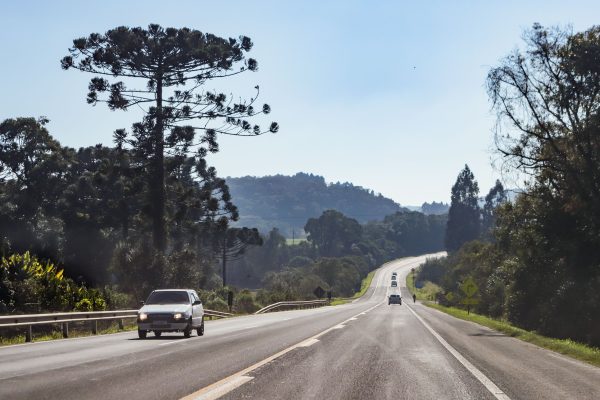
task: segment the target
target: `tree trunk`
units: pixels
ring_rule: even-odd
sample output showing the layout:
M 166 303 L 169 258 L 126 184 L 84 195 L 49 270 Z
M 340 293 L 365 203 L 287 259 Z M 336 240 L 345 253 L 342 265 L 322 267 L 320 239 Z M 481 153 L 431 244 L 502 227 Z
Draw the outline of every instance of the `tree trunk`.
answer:
M 227 286 L 226 285 L 226 267 L 227 251 L 227 247 L 225 243 L 223 247 L 222 260 L 222 273 L 223 287 Z
M 165 212 L 166 193 L 165 184 L 164 159 L 164 122 L 162 102 L 163 79 L 160 74 L 156 80 L 157 87 L 156 96 L 156 100 L 157 110 L 154 137 L 154 160 L 150 178 L 150 193 L 151 197 L 150 202 L 153 212 L 153 242 L 155 249 L 159 252 L 164 253 L 166 249 L 167 239 L 166 235 Z

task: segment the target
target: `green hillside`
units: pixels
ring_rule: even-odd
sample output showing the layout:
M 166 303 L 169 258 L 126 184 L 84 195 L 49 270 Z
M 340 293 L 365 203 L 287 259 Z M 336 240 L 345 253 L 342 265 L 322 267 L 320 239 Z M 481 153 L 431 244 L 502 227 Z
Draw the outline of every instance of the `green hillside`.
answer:
M 309 218 L 318 217 L 325 210 L 334 209 L 362 223 L 374 220 L 381 220 L 385 216 L 404 209 L 392 200 L 365 188 L 348 183 L 327 183 L 322 176 L 303 173 L 298 173 L 293 176 L 278 175 L 261 177 L 248 176 L 236 178 L 229 177 L 225 180 L 229 186 L 233 202 L 239 208 L 240 218 L 236 225 L 256 227 L 263 232 L 268 232 L 275 226 L 287 237 L 303 235 L 303 226 Z

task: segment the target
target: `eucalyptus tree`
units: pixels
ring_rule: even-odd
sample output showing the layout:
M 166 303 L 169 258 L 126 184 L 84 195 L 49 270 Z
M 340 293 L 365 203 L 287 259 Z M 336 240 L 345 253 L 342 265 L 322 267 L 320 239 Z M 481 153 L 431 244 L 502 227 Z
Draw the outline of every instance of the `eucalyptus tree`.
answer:
M 87 37 L 75 39 L 68 55 L 61 60 L 62 69 L 75 69 L 92 74 L 86 101 L 90 104 L 105 103 L 112 110 L 142 109 L 144 115 L 143 120 L 133 125 L 132 134 L 120 129 L 115 132 L 117 147 L 130 146 L 142 159 L 146 159 L 154 247 L 162 253 L 166 249 L 167 239 L 165 208 L 167 197 L 165 186 L 165 157 L 172 156 L 183 161 L 191 155 L 195 158 L 199 174 L 211 175 L 212 171 L 207 170 L 205 156 L 218 151 L 217 135 L 254 136 L 269 132 L 277 132 L 278 124 L 274 122 L 266 129 L 250 122 L 253 117 L 271 112 L 268 104 L 258 105 L 259 86 L 255 87 L 255 95 L 249 99 L 236 101 L 233 96 L 204 88 L 208 82 L 250 71 L 256 71 L 259 65 L 255 59 L 244 56 L 253 46 L 251 39 L 245 36 L 227 39 L 188 28 L 164 28 L 153 23 L 147 29 L 121 26 L 102 34 L 94 33 Z
M 491 232 L 495 225 L 497 208 L 507 201 L 507 193 L 502 184 L 499 180 L 496 180 L 495 185 L 493 186 L 485 197 L 485 202 L 482 209 L 482 236 L 487 239 L 492 238 L 492 232 Z
M 480 217 L 480 209 L 478 203 L 479 186 L 467 164 L 461 172 L 460 172 L 455 183 L 452 187 L 451 192 L 451 204 L 449 209 L 445 241 L 447 251 L 457 251 L 464 243 L 478 238 L 481 226 Z

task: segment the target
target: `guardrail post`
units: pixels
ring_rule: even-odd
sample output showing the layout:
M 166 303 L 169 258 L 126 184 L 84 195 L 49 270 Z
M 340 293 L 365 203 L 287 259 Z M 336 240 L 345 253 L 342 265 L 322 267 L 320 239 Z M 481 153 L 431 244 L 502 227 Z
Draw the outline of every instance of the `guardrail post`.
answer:
M 63 324 L 62 322 L 62 334 L 63 338 L 68 338 L 69 331 L 68 326 L 68 322 L 64 322 Z
M 91 321 L 92 330 L 92 334 L 95 335 L 96 335 L 98 331 L 97 326 L 97 320 L 92 320 L 94 321 Z
M 29 324 L 26 331 L 25 342 L 32 342 L 33 340 L 32 326 L 30 325 Z
M 124 329 L 123 320 L 121 319 L 119 319 L 117 320 L 118 324 L 118 328 L 119 330 L 123 330 Z

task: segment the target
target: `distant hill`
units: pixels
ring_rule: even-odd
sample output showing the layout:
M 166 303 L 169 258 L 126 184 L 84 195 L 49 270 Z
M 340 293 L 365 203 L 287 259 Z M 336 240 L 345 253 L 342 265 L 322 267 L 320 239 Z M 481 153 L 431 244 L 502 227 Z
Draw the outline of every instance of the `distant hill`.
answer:
M 370 190 L 347 182 L 327 184 L 322 176 L 303 173 L 298 173 L 293 176 L 278 175 L 259 177 L 248 176 L 236 178 L 230 177 L 226 178 L 232 197 L 233 203 L 239 208 L 240 219 L 235 225 L 240 226 L 256 227 L 262 232 L 268 232 L 274 227 L 278 228 L 284 236 L 289 237 L 294 233 L 296 237 L 304 236 L 303 227 L 309 218 L 320 216 L 324 210 L 334 209 L 363 223 L 374 220 L 381 220 L 385 216 L 405 209 L 392 200 Z

